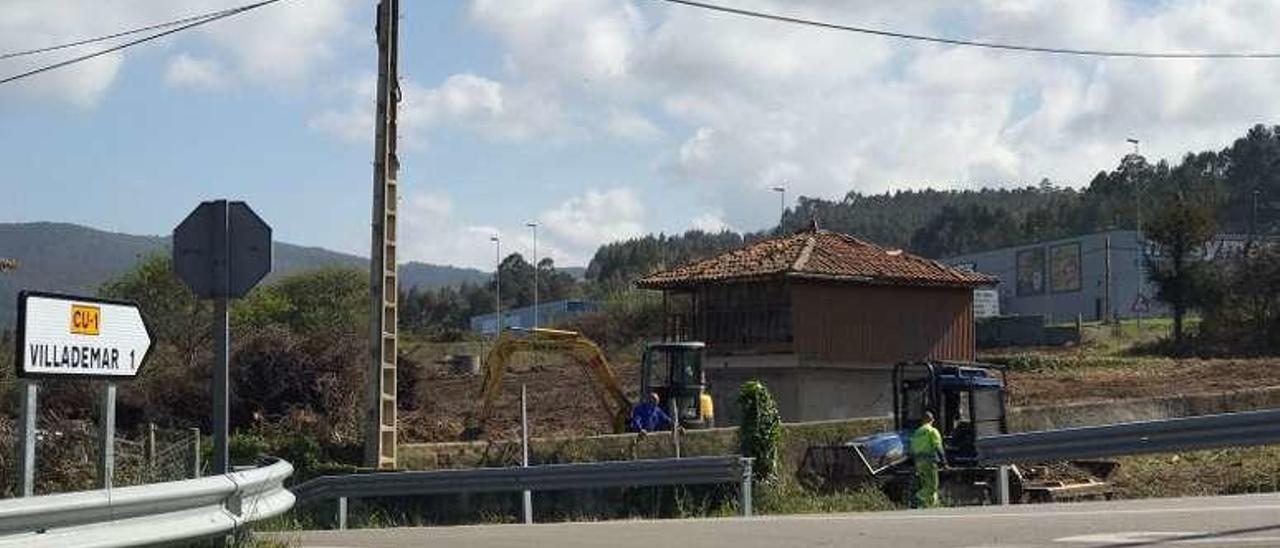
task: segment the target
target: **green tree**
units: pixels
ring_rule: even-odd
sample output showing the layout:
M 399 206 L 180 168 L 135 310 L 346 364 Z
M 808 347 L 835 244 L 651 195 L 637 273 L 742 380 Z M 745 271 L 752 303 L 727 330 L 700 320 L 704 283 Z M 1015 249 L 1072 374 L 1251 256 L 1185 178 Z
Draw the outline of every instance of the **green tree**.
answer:
M 1280 250 L 1271 245 L 1260 245 L 1232 260 L 1214 261 L 1212 276 L 1219 286 L 1203 309 L 1203 317 L 1197 337 L 1198 352 L 1213 355 L 1258 355 L 1280 353 Z
M 363 334 L 367 328 L 369 311 L 369 285 L 367 273 L 353 268 L 325 268 L 291 275 L 268 285 L 258 287 L 244 299 L 236 303 L 233 319 L 238 328 L 259 329 L 271 324 L 281 325 L 296 333 Z
M 171 260 L 164 255 L 152 255 L 142 259 L 134 269 L 113 280 L 106 282 L 98 291 L 102 297 L 138 303 L 143 316 L 155 339 L 173 345 L 188 362 L 192 361 L 211 344 L 212 306 L 206 301 L 201 301 L 173 272 Z
M 1159 209 L 1146 227 L 1145 234 L 1154 249 L 1148 256 L 1146 266 L 1149 279 L 1156 285 L 1156 298 L 1170 305 L 1173 313 L 1173 341 L 1177 351 L 1184 351 L 1184 320 L 1188 311 L 1206 302 L 1213 285 L 1210 275 L 1210 265 L 1201 257 L 1206 244 L 1213 236 L 1216 229 L 1211 205 L 1191 200 L 1180 193 Z
M 767 482 L 776 480 L 779 472 L 782 429 L 780 416 L 775 402 L 765 385 L 759 381 L 753 380 L 745 383 L 741 386 L 738 397 L 738 404 L 741 411 L 742 422 L 738 432 L 740 452 L 743 456 L 753 458 L 753 475 L 758 481 Z

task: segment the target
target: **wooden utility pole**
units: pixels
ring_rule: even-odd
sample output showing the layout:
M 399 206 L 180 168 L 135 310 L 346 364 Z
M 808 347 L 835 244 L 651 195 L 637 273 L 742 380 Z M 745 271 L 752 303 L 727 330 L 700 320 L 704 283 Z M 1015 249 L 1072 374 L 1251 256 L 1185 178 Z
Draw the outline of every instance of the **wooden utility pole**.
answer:
M 376 104 L 370 283 L 370 361 L 366 376 L 367 390 L 367 421 L 365 435 L 365 465 L 378 468 L 392 468 L 396 467 L 397 423 L 397 407 L 396 394 L 398 279 L 396 249 L 396 219 L 398 159 L 396 154 L 398 104 L 401 96 L 398 81 L 398 40 L 399 0 L 378 0 L 376 31 L 378 50 L 378 72 Z

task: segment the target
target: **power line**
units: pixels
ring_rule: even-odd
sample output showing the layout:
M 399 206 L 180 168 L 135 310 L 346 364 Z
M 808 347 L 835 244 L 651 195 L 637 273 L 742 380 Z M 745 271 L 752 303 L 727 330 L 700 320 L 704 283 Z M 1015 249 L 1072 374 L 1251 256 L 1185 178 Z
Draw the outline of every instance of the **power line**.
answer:
M 1280 52 L 1154 52 L 1046 47 L 955 39 L 898 32 L 826 22 L 736 8 L 692 0 L 657 0 L 670 3 L 748 17 L 788 23 L 906 40 L 1010 51 L 1078 56 L 1125 58 L 1182 59 L 1267 59 L 1280 58 Z
M 206 19 L 230 12 L 237 8 L 231 8 L 224 10 L 216 11 L 132 29 L 114 33 L 51 46 L 11 52 L 0 54 L 0 60 L 8 59 L 44 53 L 91 44 L 149 31 L 171 27 L 194 21 Z
M 15 75 L 0 79 L 1 85 L 74 64 L 173 34 L 189 29 L 276 3 L 283 0 L 263 0 L 258 2 L 205 15 L 185 18 L 186 23 L 166 31 L 150 35 L 99 51 L 83 55 L 53 64 L 43 66 Z M 171 22 L 154 25 L 152 29 L 169 27 L 180 23 Z M 144 30 L 139 29 L 132 31 L 127 31 L 119 35 L 135 34 Z M 101 37 L 82 42 L 86 43 L 104 40 L 109 38 Z M 72 45 L 62 45 L 44 49 L 61 49 Z

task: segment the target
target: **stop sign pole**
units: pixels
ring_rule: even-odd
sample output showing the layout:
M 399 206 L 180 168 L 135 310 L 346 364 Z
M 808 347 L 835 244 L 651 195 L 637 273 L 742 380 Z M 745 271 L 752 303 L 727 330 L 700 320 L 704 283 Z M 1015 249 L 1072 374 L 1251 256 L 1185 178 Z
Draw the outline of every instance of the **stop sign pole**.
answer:
M 176 273 L 199 297 L 214 300 L 213 338 L 214 342 L 213 387 L 213 453 L 211 462 L 213 474 L 224 474 L 230 471 L 228 446 L 229 414 L 229 365 L 230 349 L 228 304 L 230 299 L 242 297 L 270 272 L 272 263 L 271 228 L 243 202 L 203 201 L 175 230 L 173 236 L 173 266 Z

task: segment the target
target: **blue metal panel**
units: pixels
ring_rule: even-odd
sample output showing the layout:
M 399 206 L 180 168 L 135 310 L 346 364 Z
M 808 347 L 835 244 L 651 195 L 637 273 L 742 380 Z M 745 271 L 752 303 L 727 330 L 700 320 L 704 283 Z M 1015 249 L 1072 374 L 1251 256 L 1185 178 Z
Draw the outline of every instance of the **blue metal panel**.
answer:
M 541 326 L 548 326 L 580 314 L 598 310 L 599 306 L 596 302 L 574 299 L 563 300 L 540 303 L 538 310 L 538 320 Z M 534 308 L 531 306 L 507 310 L 502 312 L 502 325 L 504 329 L 512 327 L 521 328 L 533 328 L 534 314 Z M 491 313 L 472 317 L 469 321 L 470 329 L 483 334 L 493 334 L 496 326 L 496 315 Z

